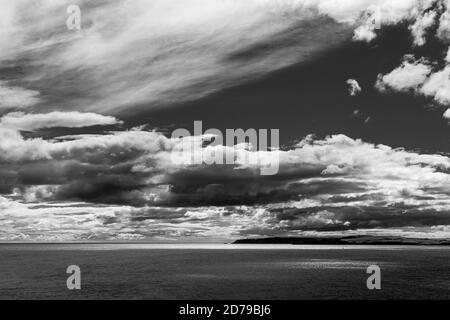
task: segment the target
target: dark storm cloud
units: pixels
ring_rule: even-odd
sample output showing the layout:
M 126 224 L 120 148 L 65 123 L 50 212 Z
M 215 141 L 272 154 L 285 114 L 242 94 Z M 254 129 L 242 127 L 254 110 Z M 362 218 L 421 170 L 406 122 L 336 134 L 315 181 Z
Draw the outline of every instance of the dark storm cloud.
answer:
M 296 208 L 279 209 L 272 211 L 275 219 L 282 223 L 284 229 L 288 230 L 307 231 L 330 231 L 347 230 L 370 229 L 384 229 L 406 227 L 429 227 L 439 225 L 448 225 L 450 222 L 450 217 L 447 211 L 431 208 L 424 208 L 423 205 L 419 206 L 400 203 L 391 204 L 387 202 L 372 203 L 368 206 L 350 206 L 346 207 L 345 205 L 339 207 L 326 205 L 316 208 L 294 209 Z
M 316 181 L 307 179 L 320 176 L 322 171 L 326 169 L 326 166 L 319 166 L 316 170 L 306 167 L 298 167 L 296 171 L 291 168 L 282 168 L 280 174 L 273 177 L 255 175 L 254 170 L 237 169 L 231 168 L 226 171 L 213 167 L 193 170 L 183 170 L 171 175 L 166 182 L 171 185 L 170 205 L 200 206 L 207 205 L 249 205 L 273 203 L 294 200 L 299 200 L 305 197 L 336 193 L 341 194 L 361 192 L 365 191 L 367 187 L 364 182 L 356 183 L 344 180 L 326 179 Z
M 172 150 L 180 140 L 167 138 L 159 133 L 136 130 L 96 136 L 81 136 L 73 140 L 33 140 L 40 142 L 36 144 L 11 129 L 2 129 L 9 130 L 11 141 L 3 140 L 4 145 L 16 143 L 15 162 L 9 163 L 8 157 L 4 157 L 2 167 L 5 193 L 16 189 L 25 194 L 34 186 L 41 186 L 42 192 L 33 191 L 35 196 L 41 196 L 43 200 L 80 200 L 95 203 L 132 205 L 137 206 L 155 205 L 162 206 L 197 206 L 252 205 L 278 203 L 309 198 L 331 197 L 331 201 L 346 197 L 362 200 L 376 190 L 378 197 L 393 197 L 398 200 L 406 197 L 425 200 L 427 196 L 437 198 L 448 195 L 447 184 L 450 161 L 447 157 L 438 155 L 425 155 L 369 144 L 340 135 L 333 136 L 323 140 L 316 140 L 310 136 L 288 150 L 275 151 L 280 163 L 279 173 L 272 176 L 263 176 L 253 167 L 244 167 L 239 163 L 232 165 L 180 165 L 172 162 Z M 202 141 L 197 139 L 198 147 L 202 148 Z M 431 185 L 435 190 L 427 193 Z

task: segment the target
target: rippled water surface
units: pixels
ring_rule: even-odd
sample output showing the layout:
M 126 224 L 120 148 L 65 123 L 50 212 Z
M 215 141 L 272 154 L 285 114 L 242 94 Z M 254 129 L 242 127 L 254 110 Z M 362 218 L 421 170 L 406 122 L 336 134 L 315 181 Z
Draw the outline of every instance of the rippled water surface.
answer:
M 0 249 L 0 299 L 7 299 L 387 299 L 450 299 L 450 247 L 364 246 L 223 245 L 87 244 L 1 244 Z M 78 291 L 68 291 L 66 285 L 66 268 L 70 265 L 79 265 L 82 272 L 82 289 Z M 382 289 L 378 291 L 369 291 L 366 286 L 366 268 L 373 263 L 381 267 Z

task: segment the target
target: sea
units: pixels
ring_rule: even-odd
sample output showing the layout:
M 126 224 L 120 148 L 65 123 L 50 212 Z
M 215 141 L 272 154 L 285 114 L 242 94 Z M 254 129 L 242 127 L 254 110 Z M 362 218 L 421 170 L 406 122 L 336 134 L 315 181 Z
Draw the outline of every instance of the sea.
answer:
M 243 300 L 364 299 L 450 299 L 450 247 L 438 246 L 300 245 L 174 244 L 90 244 L 0 244 L 0 299 L 65 299 L 88 300 L 92 299 L 213 300 Z M 80 290 L 68 290 L 67 280 L 72 274 L 66 273 L 68 267 L 74 265 L 80 268 Z M 380 267 L 380 289 L 368 290 L 367 279 L 371 276 L 366 268 L 373 265 Z

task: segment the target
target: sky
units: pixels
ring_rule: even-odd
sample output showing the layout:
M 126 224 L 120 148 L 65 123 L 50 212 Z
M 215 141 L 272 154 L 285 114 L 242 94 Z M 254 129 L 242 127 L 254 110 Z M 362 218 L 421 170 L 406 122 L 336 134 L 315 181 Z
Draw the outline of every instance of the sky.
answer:
M 6 0 L 0 2 L 0 241 L 97 241 L 220 242 L 249 237 L 354 235 L 358 234 L 434 238 L 450 238 L 450 30 L 450 0 L 126 0 L 106 1 Z M 214 146 L 217 150 L 237 157 L 233 164 L 180 163 L 172 156 L 187 140 L 198 150 L 213 150 L 207 134 L 183 138 L 171 137 L 173 130 L 184 128 L 193 131 L 194 121 L 202 121 L 204 129 L 279 129 L 280 148 L 260 150 L 243 146 Z M 261 164 L 245 164 L 242 157 L 254 154 L 279 160 L 279 171 L 274 175 L 260 175 Z M 73 30 L 67 27 L 69 5 L 78 5 L 81 13 L 81 28 Z

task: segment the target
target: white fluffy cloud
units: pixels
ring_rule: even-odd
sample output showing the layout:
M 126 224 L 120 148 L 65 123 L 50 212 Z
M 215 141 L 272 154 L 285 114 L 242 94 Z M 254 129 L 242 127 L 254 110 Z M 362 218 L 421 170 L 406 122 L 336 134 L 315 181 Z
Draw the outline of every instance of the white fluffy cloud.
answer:
M 358 80 L 353 79 L 349 79 L 345 82 L 347 83 L 349 87 L 348 89 L 351 96 L 355 96 L 362 91 L 362 89 L 357 81 Z
M 433 68 L 430 63 L 424 59 L 416 60 L 409 56 L 407 56 L 400 66 L 389 73 L 385 75 L 379 75 L 375 86 L 378 90 L 383 91 L 390 89 L 395 91 L 406 92 L 410 91 L 419 94 L 432 98 L 441 105 L 448 106 L 450 103 L 450 65 L 445 66 L 443 69 L 433 72 Z
M 450 109 L 447 109 L 443 116 L 445 116 L 443 117 L 450 120 Z
M 436 101 L 444 105 L 450 104 L 450 66 L 446 66 L 445 68 L 437 72 L 433 73 L 420 89 L 420 92 L 425 95 L 433 97 Z
M 419 43 L 427 28 L 431 26 L 434 17 L 424 11 L 430 8 L 432 4 L 436 2 L 435 0 L 418 1 L 414 0 L 402 0 L 396 1 L 382 0 L 380 1 L 349 1 L 349 3 L 357 3 L 366 5 L 360 10 L 364 13 L 359 22 L 359 26 L 355 30 L 353 39 L 357 40 L 369 42 L 376 38 L 378 30 L 385 25 L 394 25 L 405 20 L 412 21 L 416 21 L 411 28 L 412 34 Z
M 413 55 L 406 55 L 404 60 L 401 65 L 385 75 L 379 74 L 375 87 L 382 92 L 388 89 L 404 92 L 410 91 L 414 93 L 429 97 L 441 105 L 446 106 L 450 105 L 450 48 L 448 48 L 445 57 L 436 61 L 432 58 L 428 59 L 424 57 L 416 60 Z M 433 26 L 437 27 L 436 34 L 430 35 L 440 40 L 445 44 L 450 40 L 450 16 L 448 11 L 450 7 L 450 2 L 445 0 L 430 0 L 414 5 L 402 19 L 410 23 L 409 28 L 412 34 L 415 46 L 423 46 L 426 42 L 428 31 L 432 30 Z M 436 70 L 438 66 L 444 64 L 440 69 Z
M 428 29 L 434 25 L 437 14 L 437 13 L 433 11 L 429 11 L 418 17 L 414 24 L 410 26 L 410 29 L 412 34 L 414 38 L 414 44 L 418 46 L 420 46 L 424 45 L 426 41 L 425 36 Z
M 389 73 L 385 75 L 379 75 L 375 87 L 380 90 L 383 91 L 389 88 L 394 90 L 401 91 L 417 90 L 421 86 L 423 85 L 432 71 L 431 67 L 425 60 L 421 60 L 415 61 L 411 56 L 406 56 L 405 59 L 400 66 Z
M 446 41 L 450 40 L 450 13 L 447 11 L 442 14 L 439 21 L 439 26 L 437 32 L 437 36 L 441 39 L 445 41 Z M 447 6 L 448 8 L 448 3 Z

